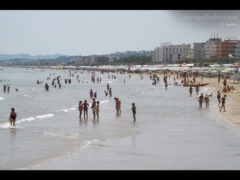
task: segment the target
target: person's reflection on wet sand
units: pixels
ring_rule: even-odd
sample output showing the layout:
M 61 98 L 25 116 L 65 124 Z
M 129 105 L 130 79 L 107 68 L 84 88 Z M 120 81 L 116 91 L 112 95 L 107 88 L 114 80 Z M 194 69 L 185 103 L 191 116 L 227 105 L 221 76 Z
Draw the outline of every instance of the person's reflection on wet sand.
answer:
M 93 119 L 93 125 L 95 126 L 99 124 L 99 119 Z

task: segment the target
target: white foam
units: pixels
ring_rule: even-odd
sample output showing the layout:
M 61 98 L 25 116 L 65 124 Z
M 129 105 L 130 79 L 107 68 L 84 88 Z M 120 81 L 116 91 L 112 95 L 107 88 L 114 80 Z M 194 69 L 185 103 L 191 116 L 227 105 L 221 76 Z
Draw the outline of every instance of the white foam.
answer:
M 4 100 L 4 98 L 2 97 L 0 97 L 0 100 Z
M 40 119 L 51 117 L 53 117 L 55 115 L 51 113 L 49 114 L 41 115 L 35 116 L 35 118 Z
M 105 101 L 100 101 L 100 104 L 106 103 L 110 101 L 108 100 L 103 100 Z
M 68 135 L 66 134 L 61 134 L 49 132 L 44 132 L 43 135 L 48 136 L 49 136 L 57 138 L 69 139 L 76 140 L 78 135 L 77 133 Z
M 60 155 L 50 158 L 42 160 L 41 161 L 37 163 L 26 167 L 14 169 L 17 170 L 26 170 L 39 168 L 51 162 L 56 161 L 61 159 L 70 157 L 77 153 L 81 150 L 87 148 L 92 142 L 96 142 L 99 140 L 95 139 L 91 141 L 89 141 L 87 140 L 80 144 L 81 145 L 77 147 L 70 151 L 68 151 L 65 153 L 61 155 Z M 46 131 L 45 134 L 47 133 Z
M 77 107 L 71 107 L 73 108 L 68 108 L 57 110 L 55 111 L 58 112 L 65 112 L 77 110 Z
M 23 122 L 29 122 L 33 121 L 37 119 L 41 119 L 45 118 L 52 117 L 55 115 L 51 113 L 52 114 L 39 115 L 34 117 L 24 118 L 17 121 L 16 120 L 16 124 L 19 124 Z M 2 123 L 4 124 L 0 124 L 0 128 L 7 128 L 11 127 L 10 124 L 11 123 Z

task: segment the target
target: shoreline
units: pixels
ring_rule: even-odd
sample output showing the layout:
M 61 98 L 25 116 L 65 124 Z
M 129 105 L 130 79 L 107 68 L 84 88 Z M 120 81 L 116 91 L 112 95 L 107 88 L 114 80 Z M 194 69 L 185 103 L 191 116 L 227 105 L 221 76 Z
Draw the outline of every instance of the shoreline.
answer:
M 232 79 L 228 79 L 227 82 L 227 84 L 232 85 L 234 86 L 235 90 L 231 92 L 225 93 L 222 92 L 222 88 L 223 86 L 222 84 L 223 80 L 222 78 L 219 84 L 218 83 L 217 77 L 213 78 L 209 78 L 204 77 L 204 79 L 200 81 L 204 83 L 209 83 L 209 86 L 213 88 L 214 88 L 212 94 L 213 92 L 213 98 L 217 98 L 216 95 L 217 95 L 217 91 L 220 90 L 221 94 L 222 95 L 226 94 L 227 95 L 226 104 L 226 112 L 219 112 L 219 110 L 218 109 L 219 117 L 232 124 L 233 125 L 238 126 L 236 127 L 240 128 L 240 113 L 239 109 L 240 105 L 240 90 L 239 92 L 240 87 L 240 83 L 238 84 L 233 84 L 233 80 Z

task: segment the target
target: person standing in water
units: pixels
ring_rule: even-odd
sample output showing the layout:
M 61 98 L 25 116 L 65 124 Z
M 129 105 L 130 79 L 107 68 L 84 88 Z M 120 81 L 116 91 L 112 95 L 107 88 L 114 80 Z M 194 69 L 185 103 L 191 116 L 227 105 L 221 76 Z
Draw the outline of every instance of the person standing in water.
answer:
M 206 106 L 208 109 L 209 105 L 209 98 L 207 94 L 204 99 L 205 99 Z
M 79 107 L 78 107 L 80 115 L 79 113 L 80 120 L 81 118 L 83 107 L 82 101 L 79 101 Z
M 99 118 L 99 101 L 97 101 L 96 110 L 96 114 L 98 120 Z
M 217 96 L 218 102 L 218 106 L 220 106 L 221 102 L 221 95 L 220 91 L 218 91 Z
M 49 90 L 49 86 L 46 82 L 45 86 L 45 90 L 48 91 Z
M 112 97 L 112 90 L 113 89 L 109 88 L 109 97 Z
M 91 100 L 93 96 L 93 92 L 91 88 L 90 90 L 90 96 Z
M 203 94 L 201 94 L 198 99 L 199 103 L 199 108 L 202 108 L 203 98 Z
M 196 86 L 196 93 L 198 96 L 199 92 L 199 86 Z
M 134 122 L 136 122 L 136 108 L 135 103 L 132 103 L 132 110 Z
M 88 105 L 87 100 L 85 100 L 83 105 L 84 111 L 84 120 L 85 118 L 85 114 L 88 119 L 88 109 L 89 103 Z
M 192 96 L 192 90 L 193 92 L 192 86 L 190 86 L 189 91 L 191 98 Z
M 93 99 L 92 106 L 91 106 L 93 114 L 94 119 L 95 119 L 96 111 L 96 102 L 94 97 Z
M 221 100 L 222 104 L 222 105 L 220 109 L 220 113 L 222 108 L 224 109 L 224 112 L 226 112 L 225 107 L 226 95 L 224 95 Z
M 4 84 L 3 88 L 3 92 L 6 93 L 6 88 L 7 88 L 5 84 Z
M 7 90 L 8 94 L 10 91 L 10 87 L 11 86 L 7 85 Z
M 10 125 L 14 127 L 15 127 L 15 123 L 17 115 L 14 108 L 11 108 L 11 112 L 9 117 Z

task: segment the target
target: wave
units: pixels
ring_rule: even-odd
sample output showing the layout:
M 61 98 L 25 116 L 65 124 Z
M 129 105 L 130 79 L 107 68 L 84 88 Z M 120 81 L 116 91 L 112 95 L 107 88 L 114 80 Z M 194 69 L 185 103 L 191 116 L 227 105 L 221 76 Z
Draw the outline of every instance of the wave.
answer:
M 106 103 L 110 101 L 108 100 L 102 100 L 104 101 L 100 101 L 100 104 Z
M 77 110 L 77 107 L 70 107 L 72 108 L 68 108 L 57 110 L 55 111 L 57 112 L 65 112 Z
M 69 139 L 76 140 L 78 135 L 78 133 L 68 135 L 66 134 L 61 134 L 48 132 L 44 132 L 43 135 L 46 136 L 54 137 L 58 138 Z
M 94 142 L 98 142 L 100 140 L 96 139 L 92 139 L 94 140 L 87 140 L 81 143 L 80 145 L 75 148 L 60 155 L 54 156 L 56 157 L 52 157 L 45 159 L 41 160 L 38 162 L 32 165 L 27 166 L 22 168 L 17 168 L 14 170 L 27 170 L 39 168 L 45 165 L 58 160 L 71 157 L 72 156 L 82 150 L 86 148 L 91 144 Z
M 19 124 L 23 122 L 29 122 L 33 121 L 37 119 L 41 119 L 45 118 L 52 117 L 55 115 L 51 113 L 51 114 L 40 115 L 34 116 L 28 118 L 24 118 L 19 120 L 17 120 L 15 124 Z M 7 123 L 0 124 L 0 128 L 7 128 L 11 127 L 9 122 Z

